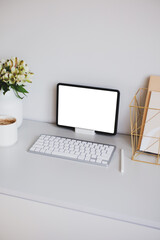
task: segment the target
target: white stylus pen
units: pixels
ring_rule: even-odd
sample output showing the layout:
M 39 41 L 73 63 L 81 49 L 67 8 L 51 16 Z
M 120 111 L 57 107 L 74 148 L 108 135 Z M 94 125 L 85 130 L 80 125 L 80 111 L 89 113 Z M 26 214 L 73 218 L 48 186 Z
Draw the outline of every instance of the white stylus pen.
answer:
M 121 149 L 121 172 L 123 175 L 124 171 L 124 151 L 125 150 Z

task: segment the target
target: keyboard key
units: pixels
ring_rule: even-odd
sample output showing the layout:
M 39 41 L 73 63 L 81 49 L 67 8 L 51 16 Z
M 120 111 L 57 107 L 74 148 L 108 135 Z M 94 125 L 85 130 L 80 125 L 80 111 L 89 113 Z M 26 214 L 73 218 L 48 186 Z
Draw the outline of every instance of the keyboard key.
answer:
M 79 160 L 84 160 L 85 158 L 85 156 L 83 155 L 81 155 L 79 156 L 78 157 Z
M 106 165 L 107 163 L 108 165 L 108 161 L 104 161 L 103 159 L 102 164 Z
M 97 160 L 92 158 L 91 157 L 90 162 L 95 162 Z
M 31 147 L 30 150 L 31 151 L 35 151 L 35 147 Z
M 52 150 L 46 150 L 45 153 L 47 154 L 51 154 L 52 152 Z
M 96 162 L 100 164 L 101 164 L 102 160 L 102 157 L 97 157 Z
M 84 160 L 86 161 L 90 161 L 90 157 L 88 157 L 86 156 Z
M 35 151 L 35 152 L 39 152 L 41 149 L 42 148 L 37 148 L 36 146 Z
M 40 152 L 43 153 L 47 150 L 44 149 L 41 149 Z
M 77 155 L 68 153 L 54 152 L 52 152 L 52 155 L 55 156 L 68 157 L 66 158 L 76 159 L 77 157 Z
M 112 146 L 110 147 L 109 148 L 107 154 L 102 155 L 102 158 L 107 161 L 109 160 L 114 149 Z

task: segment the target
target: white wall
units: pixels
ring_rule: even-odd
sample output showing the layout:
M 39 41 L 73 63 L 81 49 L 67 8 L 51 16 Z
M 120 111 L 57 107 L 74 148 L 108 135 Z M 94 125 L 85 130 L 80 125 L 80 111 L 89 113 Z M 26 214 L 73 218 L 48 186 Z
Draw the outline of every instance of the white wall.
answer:
M 160 75 L 160 0 L 154 0 L 70 0 L 26 0 L 0 0 L 0 58 L 8 58 L 11 56 L 17 56 L 25 60 L 35 74 L 32 85 L 29 86 L 30 93 L 24 101 L 24 117 L 30 119 L 34 119 L 42 121 L 55 122 L 56 116 L 56 84 L 59 82 L 64 82 L 119 89 L 121 93 L 121 98 L 119 120 L 119 131 L 124 133 L 129 132 L 129 104 L 133 96 L 139 87 L 146 87 L 149 75 Z

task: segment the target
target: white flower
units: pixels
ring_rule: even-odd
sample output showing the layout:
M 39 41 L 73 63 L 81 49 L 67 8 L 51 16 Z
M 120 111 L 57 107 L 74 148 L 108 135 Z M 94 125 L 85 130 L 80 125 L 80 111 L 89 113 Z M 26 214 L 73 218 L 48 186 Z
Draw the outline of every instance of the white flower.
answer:
M 9 77 L 10 79 L 14 76 L 13 75 L 12 73 L 9 73 Z
M 12 73 L 16 72 L 15 71 L 15 67 L 12 67 L 11 70 Z
M 6 73 L 5 73 L 4 77 L 5 79 L 9 77 L 7 76 L 10 74 Z
M 17 78 L 18 80 L 23 81 L 25 78 L 25 76 L 23 75 L 18 75 Z
M 29 72 L 26 76 L 26 77 L 29 81 L 31 77 L 31 74 Z
M 26 64 L 24 67 L 25 72 L 29 72 L 29 68 Z
M 14 84 L 15 82 L 15 80 L 13 78 L 11 81 L 11 78 L 8 82 L 11 84 Z
M 1 74 L 5 74 L 6 73 L 6 69 L 3 69 L 1 72 Z
M 11 61 L 7 61 L 7 66 L 11 66 Z
M 16 67 L 15 69 L 15 73 L 18 74 L 19 72 L 19 71 Z

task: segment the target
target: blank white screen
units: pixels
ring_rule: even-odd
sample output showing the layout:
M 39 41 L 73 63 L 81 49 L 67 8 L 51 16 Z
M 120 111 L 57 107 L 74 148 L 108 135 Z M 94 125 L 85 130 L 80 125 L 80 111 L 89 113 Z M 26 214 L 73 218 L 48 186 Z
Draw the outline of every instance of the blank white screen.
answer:
M 117 92 L 97 89 L 93 89 L 78 87 L 59 85 L 59 93 L 58 116 L 58 124 L 64 126 L 81 128 L 110 133 L 114 133 L 115 124 L 115 120 L 117 100 Z

